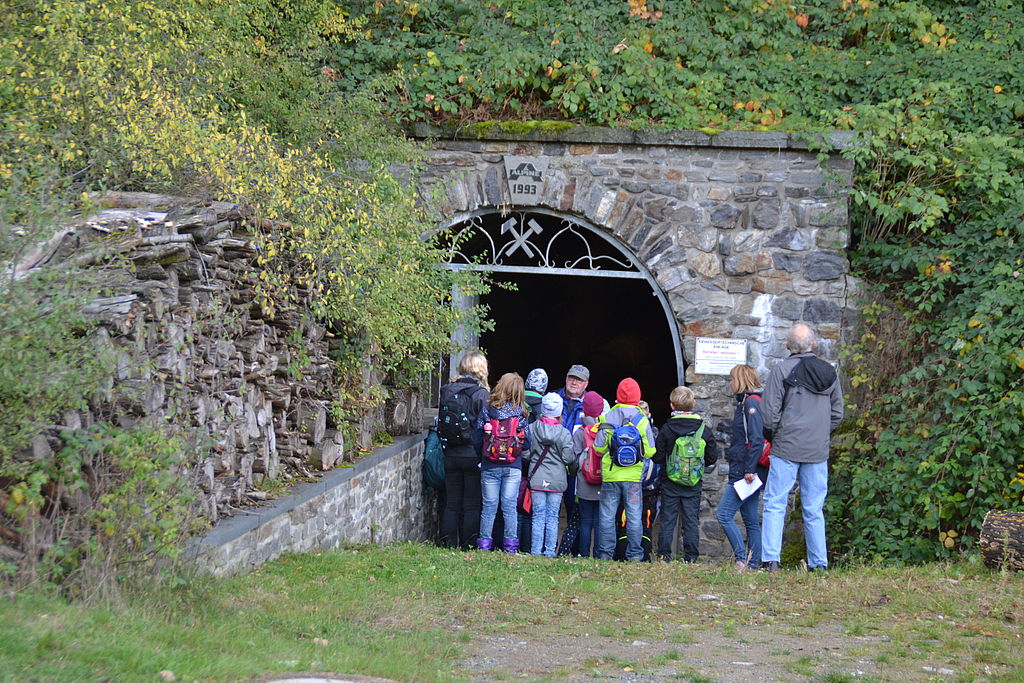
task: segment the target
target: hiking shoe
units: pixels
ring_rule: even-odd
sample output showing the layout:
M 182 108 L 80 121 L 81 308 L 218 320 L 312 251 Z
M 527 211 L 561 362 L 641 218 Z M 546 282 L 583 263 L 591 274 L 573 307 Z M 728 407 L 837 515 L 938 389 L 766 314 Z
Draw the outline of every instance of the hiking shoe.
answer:
M 826 574 L 828 569 L 827 566 L 818 566 L 816 567 L 810 567 L 807 569 L 808 573 Z
M 769 573 L 774 573 L 780 571 L 780 563 L 777 561 L 769 561 L 762 564 L 762 569 Z

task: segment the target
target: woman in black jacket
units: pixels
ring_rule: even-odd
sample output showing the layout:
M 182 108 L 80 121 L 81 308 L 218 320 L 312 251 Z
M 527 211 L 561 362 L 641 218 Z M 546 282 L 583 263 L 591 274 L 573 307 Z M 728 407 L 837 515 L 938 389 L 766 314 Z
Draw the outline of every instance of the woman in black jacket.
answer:
M 441 522 L 441 543 L 446 546 L 467 549 L 475 547 L 479 529 L 482 501 L 479 453 L 466 429 L 472 431 L 490 393 L 488 382 L 488 365 L 486 357 L 478 351 L 470 351 L 463 356 L 458 365 L 458 375 L 440 389 L 438 432 L 442 439 L 445 464 L 445 504 Z
M 736 406 L 732 426 L 731 442 L 727 452 L 729 467 L 728 487 L 726 486 L 716 512 L 716 518 L 721 525 L 734 551 L 737 570 L 759 569 L 761 565 L 761 529 L 758 509 L 762 486 L 742 501 L 733 484 L 742 479 L 751 484 L 757 476 L 763 483 L 767 475 L 767 468 L 759 464 L 765 443 L 762 412 L 761 383 L 757 371 L 748 365 L 736 365 L 730 372 L 731 389 L 735 395 Z M 737 510 L 741 514 L 746 530 L 746 544 L 734 519 Z

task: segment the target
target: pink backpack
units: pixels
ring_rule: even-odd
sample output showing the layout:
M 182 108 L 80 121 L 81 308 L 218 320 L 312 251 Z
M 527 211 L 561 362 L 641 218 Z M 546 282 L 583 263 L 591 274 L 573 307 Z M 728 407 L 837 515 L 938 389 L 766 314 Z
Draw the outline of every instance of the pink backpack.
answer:
M 581 469 L 585 481 L 590 484 L 595 485 L 599 485 L 603 482 L 602 467 L 602 455 L 596 452 L 594 445 L 599 425 L 582 426 L 584 437 L 585 452 Z
M 484 426 L 485 437 L 484 454 L 489 461 L 499 464 L 507 464 L 515 462 L 521 455 L 525 434 L 518 417 L 510 417 L 502 419 L 491 418 Z

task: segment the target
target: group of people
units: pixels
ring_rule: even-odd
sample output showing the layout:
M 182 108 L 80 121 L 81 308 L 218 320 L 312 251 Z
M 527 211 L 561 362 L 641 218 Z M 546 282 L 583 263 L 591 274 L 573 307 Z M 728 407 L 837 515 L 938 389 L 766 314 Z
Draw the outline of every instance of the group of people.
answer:
M 571 365 L 562 388 L 548 393 L 548 373 L 537 367 L 524 378 L 514 372 L 504 373 L 491 390 L 486 356 L 476 350 L 461 357 L 457 376 L 441 389 L 438 427 L 444 450 L 446 495 L 441 527 L 442 543 L 449 546 L 548 555 L 564 554 L 633 561 L 674 558 L 678 539 L 683 561 L 692 562 L 699 558 L 699 515 L 703 475 L 715 467 L 719 451 L 713 431 L 695 411 L 696 399 L 689 387 L 676 387 L 668 398 L 672 414 L 658 430 L 654 427 L 637 381 L 628 377 L 618 383 L 613 405 L 589 388 L 590 372 L 584 365 Z M 841 390 L 835 368 L 815 355 L 816 335 L 810 325 L 796 324 L 786 338 L 790 356 L 774 366 L 763 388 L 756 369 L 744 364 L 732 368 L 729 383 L 736 402 L 726 453 L 730 474 L 715 514 L 732 548 L 737 569 L 779 569 L 788 494 L 799 479 L 809 570 L 824 570 L 828 565 L 823 509 L 827 488 L 828 439 L 844 416 Z M 660 515 L 660 529 L 656 548 L 650 532 Z M 758 512 L 762 489 L 764 493 L 763 524 Z M 745 538 L 734 518 L 738 511 L 743 522 Z M 560 513 L 564 506 L 566 523 L 560 534 Z

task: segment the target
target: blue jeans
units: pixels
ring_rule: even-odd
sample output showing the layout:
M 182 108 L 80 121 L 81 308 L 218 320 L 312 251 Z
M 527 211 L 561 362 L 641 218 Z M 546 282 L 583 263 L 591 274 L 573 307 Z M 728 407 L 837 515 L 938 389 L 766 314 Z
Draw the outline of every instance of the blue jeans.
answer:
M 481 485 L 483 502 L 480 521 L 480 539 L 491 540 L 495 517 L 500 500 L 504 524 L 504 538 L 508 540 L 518 540 L 517 498 L 522 473 L 518 466 L 490 468 L 481 472 Z
M 532 490 L 532 523 L 531 554 L 538 555 L 542 554 L 554 558 L 558 542 L 559 513 L 562 500 L 562 492 L 553 492 Z
M 580 515 L 579 553 L 581 557 L 590 557 L 591 553 L 592 545 L 596 545 L 594 541 L 595 532 L 598 527 L 598 522 L 599 500 L 593 500 L 578 499 L 578 503 Z
M 828 461 L 817 463 L 799 463 L 787 460 L 773 453 L 767 481 L 764 502 L 762 530 L 762 562 L 779 561 L 781 556 L 782 538 L 789 493 L 798 479 L 802 506 L 808 568 L 828 567 L 823 507 L 828 487 Z
M 735 489 L 731 484 L 726 486 L 716 511 L 716 519 L 721 525 L 733 549 L 736 561 L 746 563 L 753 569 L 761 566 L 761 527 L 758 515 L 758 506 L 761 489 L 741 501 Z M 746 531 L 746 545 L 734 518 L 737 511 L 740 512 Z
M 640 482 L 604 482 L 602 485 L 598 516 L 598 532 L 596 558 L 612 560 L 616 545 L 615 520 L 621 501 L 626 513 L 626 532 L 627 536 L 626 559 L 632 562 L 639 562 L 643 560 L 642 537 L 642 494 Z

